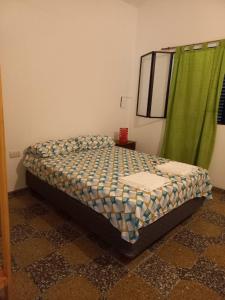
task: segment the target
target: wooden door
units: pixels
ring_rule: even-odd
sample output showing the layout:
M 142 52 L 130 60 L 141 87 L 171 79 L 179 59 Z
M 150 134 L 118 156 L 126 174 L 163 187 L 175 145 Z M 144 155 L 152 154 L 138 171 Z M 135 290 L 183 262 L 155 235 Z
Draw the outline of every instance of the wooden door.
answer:
M 7 177 L 6 161 L 5 140 L 4 122 L 3 111 L 2 89 L 1 80 L 1 75 L 0 78 L 0 211 L 1 225 L 2 243 L 2 247 L 1 251 L 3 256 L 3 264 L 2 269 L 0 272 L 0 289 L 4 288 L 5 292 L 5 298 L 8 299 L 9 297 L 9 284 L 11 272 L 11 262 L 10 249 L 9 226 L 9 219 L 8 200 Z

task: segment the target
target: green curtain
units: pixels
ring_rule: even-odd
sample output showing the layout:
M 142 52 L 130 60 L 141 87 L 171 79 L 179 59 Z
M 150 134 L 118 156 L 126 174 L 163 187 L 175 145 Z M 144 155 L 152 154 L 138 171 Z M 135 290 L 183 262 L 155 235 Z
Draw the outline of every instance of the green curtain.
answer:
M 179 161 L 197 165 L 208 169 L 213 150 L 216 132 L 217 116 L 219 102 L 225 71 L 225 41 L 223 41 L 216 47 L 209 49 L 205 43 L 202 48 L 197 50 L 191 49 L 187 50 L 182 47 L 178 48 L 175 55 L 174 60 L 172 79 L 170 87 L 170 91 L 167 118 L 163 144 L 161 152 L 161 156 Z

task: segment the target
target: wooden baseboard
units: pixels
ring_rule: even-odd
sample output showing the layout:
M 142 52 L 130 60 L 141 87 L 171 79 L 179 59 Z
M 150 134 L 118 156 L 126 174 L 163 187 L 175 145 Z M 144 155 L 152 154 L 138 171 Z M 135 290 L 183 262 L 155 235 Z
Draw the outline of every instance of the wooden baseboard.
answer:
M 19 189 L 9 192 L 8 193 L 8 197 L 10 198 L 22 195 L 26 192 L 28 191 L 28 187 L 24 187 L 26 188 Z
M 216 187 L 213 187 L 212 190 L 212 192 L 223 193 L 225 193 L 225 189 L 220 188 Z

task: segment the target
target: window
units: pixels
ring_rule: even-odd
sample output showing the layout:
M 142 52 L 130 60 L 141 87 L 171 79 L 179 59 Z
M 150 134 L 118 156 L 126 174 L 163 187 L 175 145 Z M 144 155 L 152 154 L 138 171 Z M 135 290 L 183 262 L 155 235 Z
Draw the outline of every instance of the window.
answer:
M 217 123 L 220 124 L 225 125 L 225 76 L 224 79 L 222 89 L 220 100 L 219 106 L 217 119 Z
M 174 53 L 170 52 L 158 51 L 153 51 L 146 54 L 141 57 L 139 79 L 138 95 L 136 115 L 147 118 L 166 118 L 168 97 L 169 93 L 169 88 L 172 69 L 173 61 L 173 57 Z

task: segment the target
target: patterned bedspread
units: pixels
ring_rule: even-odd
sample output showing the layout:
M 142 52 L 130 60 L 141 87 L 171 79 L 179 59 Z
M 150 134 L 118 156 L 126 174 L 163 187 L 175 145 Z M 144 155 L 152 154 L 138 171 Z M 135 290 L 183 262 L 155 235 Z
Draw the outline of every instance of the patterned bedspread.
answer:
M 54 157 L 39 158 L 31 153 L 26 155 L 24 163 L 25 167 L 32 173 L 53 186 L 64 192 L 100 213 L 110 220 L 113 226 L 119 230 L 123 239 L 131 243 L 135 243 L 138 239 L 139 235 L 139 229 L 152 223 L 188 200 L 197 197 L 201 197 L 212 198 L 211 190 L 212 188 L 207 171 L 199 168 L 195 174 L 186 177 L 174 176 L 168 176 L 168 174 L 164 174 L 155 168 L 156 165 L 168 162 L 168 160 L 147 154 L 134 151 L 118 147 L 106 147 L 106 148 L 62 154 Z M 170 178 L 171 184 L 155 190 L 151 192 L 146 192 L 118 182 L 119 177 L 133 174 L 142 171 L 148 171 L 148 172 Z

